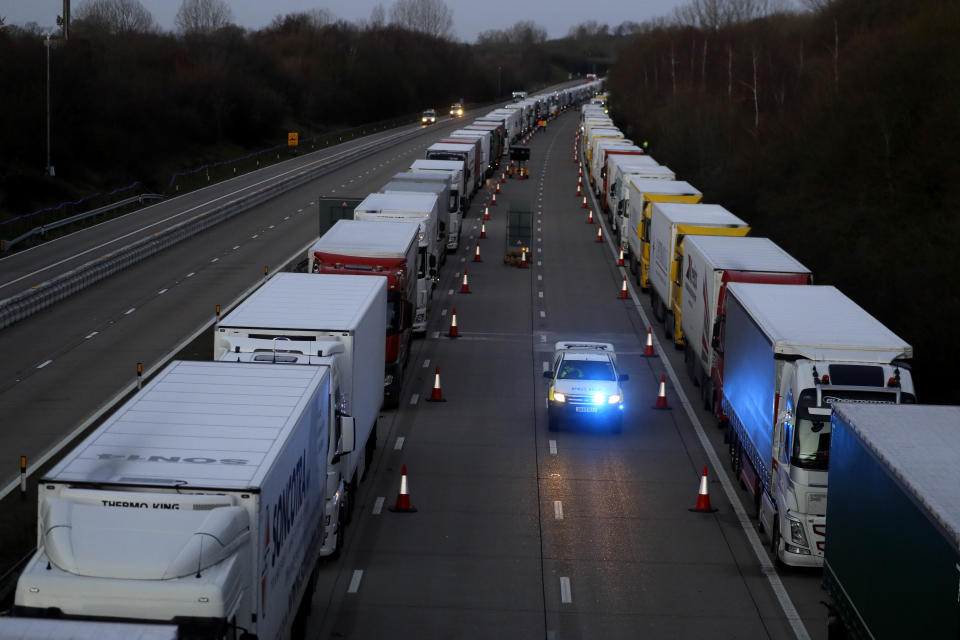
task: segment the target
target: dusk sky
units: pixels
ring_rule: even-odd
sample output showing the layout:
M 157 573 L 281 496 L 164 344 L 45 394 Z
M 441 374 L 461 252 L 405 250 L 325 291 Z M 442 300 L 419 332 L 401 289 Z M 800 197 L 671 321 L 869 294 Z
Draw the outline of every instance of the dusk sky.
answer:
M 546 28 L 550 39 L 565 36 L 570 27 L 591 20 L 614 27 L 627 20 L 641 22 L 649 19 L 671 15 L 675 6 L 686 4 L 686 0 L 610 0 L 574 2 L 558 2 L 554 0 L 486 0 L 482 2 L 463 0 L 445 0 L 452 12 L 457 40 L 473 43 L 481 30 L 506 28 L 521 20 L 531 20 Z M 383 4 L 388 13 L 393 0 L 328 0 L 323 3 L 307 0 L 229 0 L 236 23 L 252 30 L 268 25 L 276 15 L 322 7 L 328 9 L 338 18 L 349 21 L 366 20 L 377 3 Z M 7 24 L 22 24 L 33 21 L 42 26 L 54 26 L 56 17 L 62 9 L 62 0 L 0 0 L 0 17 L 5 17 Z M 180 0 L 140 0 L 163 30 L 172 30 Z M 83 0 L 73 0 L 74 11 Z

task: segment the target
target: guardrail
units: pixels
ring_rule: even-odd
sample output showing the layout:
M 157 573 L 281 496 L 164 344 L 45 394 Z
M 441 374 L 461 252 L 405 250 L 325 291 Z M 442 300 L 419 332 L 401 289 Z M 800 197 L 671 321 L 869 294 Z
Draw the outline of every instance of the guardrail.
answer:
M 6 251 L 16 244 L 34 235 L 45 235 L 48 231 L 104 213 L 134 203 L 142 204 L 146 200 L 157 200 L 166 198 L 161 194 L 151 194 L 141 194 L 92 210 L 78 214 L 47 224 L 36 227 L 11 240 L 0 240 L 0 251 Z
M 172 226 L 151 236 L 127 245 L 0 302 L 0 329 L 19 321 L 79 291 L 152 255 L 274 197 L 333 171 L 347 161 L 355 161 L 379 151 L 386 144 L 394 144 L 422 133 L 421 129 L 413 129 L 387 140 L 383 140 L 319 164 L 257 191 Z

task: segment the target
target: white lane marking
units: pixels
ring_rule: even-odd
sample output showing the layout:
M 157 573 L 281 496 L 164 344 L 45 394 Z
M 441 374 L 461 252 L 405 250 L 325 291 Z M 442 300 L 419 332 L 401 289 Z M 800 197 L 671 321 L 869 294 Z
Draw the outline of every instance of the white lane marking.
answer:
M 213 257 L 210 262 L 213 263 L 217 262 L 220 259 L 216 257 Z
M 546 336 L 542 334 L 540 336 L 540 341 L 543 343 L 547 342 L 546 341 Z
M 542 281 L 542 274 L 538 274 L 537 279 L 539 280 L 537 281 Z
M 540 237 L 538 237 L 537 240 L 538 242 L 542 242 L 542 238 Z
M 462 263 L 466 261 L 466 258 L 465 257 L 461 257 L 460 260 Z
M 285 221 L 290 219 L 290 216 L 285 216 L 284 218 L 284 222 Z
M 132 307 L 125 312 L 124 315 L 129 315 L 135 311 L 137 309 L 134 307 Z
M 162 295 L 168 291 L 168 289 L 166 288 L 159 290 L 157 295 Z
M 453 295 L 454 291 L 453 289 L 449 289 L 448 291 L 448 295 Z
M 541 318 L 545 318 L 545 311 L 542 311 L 542 309 L 539 313 Z
M 372 515 L 380 515 L 385 501 L 385 497 L 381 496 L 376 498 L 372 511 Z
M 98 335 L 98 331 L 94 331 L 84 337 L 86 338 L 84 339 L 90 339 L 97 335 Z
M 556 440 L 551 439 L 550 441 L 549 439 L 549 451 L 551 455 L 557 455 L 557 444 Z
M 572 603 L 572 598 L 570 578 L 568 577 L 560 577 L 561 603 L 568 604 Z
M 441 311 L 441 316 L 445 316 L 447 312 L 447 309 L 445 308 L 444 307 Z
M 240 245 L 236 245 L 232 247 L 232 250 L 236 250 L 240 248 Z
M 418 401 L 419 397 L 419 394 L 415 393 L 411 395 L 411 396 L 409 404 L 412 405 L 416 405 Z
M 53 361 L 49 359 L 37 366 L 37 369 L 41 369 L 45 367 L 53 362 Z
M 276 228 L 275 227 L 275 225 L 271 225 L 267 228 L 272 229 Z
M 357 593 L 359 589 L 360 583 L 362 579 L 363 574 L 363 570 L 358 569 L 353 572 L 351 580 L 348 587 L 347 593 Z
M 563 510 L 562 501 L 556 500 L 554 502 L 555 520 L 563 520 Z
M 255 239 L 257 238 L 259 234 L 255 234 L 251 236 L 251 239 Z
M 301 208 L 297 210 L 297 213 L 301 213 L 303 212 L 303 208 Z M 312 205 L 313 203 L 314 202 L 309 203 Z
M 439 337 L 439 331 L 435 331 L 431 333 L 431 337 L 434 339 L 438 339 Z
M 396 439 L 395 443 L 394 450 L 402 450 L 403 445 L 405 440 L 405 436 L 398 436 Z
M 543 361 L 542 364 L 542 370 L 545 372 L 549 370 L 550 370 L 550 362 L 548 361 Z
M 544 296 L 543 291 L 538 291 L 538 297 L 542 299 Z
M 542 261 L 538 260 L 537 262 L 537 266 L 542 266 Z
M 195 275 L 195 272 L 190 272 L 184 277 L 189 278 Z
M 423 363 L 423 368 L 428 368 L 430 364 L 430 360 L 429 359 L 425 359 Z
M 540 247 L 538 247 L 537 250 L 538 253 L 541 253 L 542 252 Z
M 810 640 L 810 636 L 803 623 L 773 564 L 769 558 L 752 522 L 746 512 L 729 476 L 716 451 L 707 436 L 700 421 L 681 386 L 677 375 L 661 347 L 656 332 L 653 338 L 658 355 L 683 408 L 686 413 L 718 479 L 753 550 L 761 565 L 761 571 L 766 577 L 778 601 L 798 640 Z M 628 284 L 630 296 L 645 326 L 652 326 L 634 290 L 632 280 Z M 605 228 L 604 239 L 611 256 L 615 261 L 620 253 Z M 625 267 L 619 267 L 620 276 L 626 275 Z M 600 225 L 606 227 L 604 217 L 600 215 Z

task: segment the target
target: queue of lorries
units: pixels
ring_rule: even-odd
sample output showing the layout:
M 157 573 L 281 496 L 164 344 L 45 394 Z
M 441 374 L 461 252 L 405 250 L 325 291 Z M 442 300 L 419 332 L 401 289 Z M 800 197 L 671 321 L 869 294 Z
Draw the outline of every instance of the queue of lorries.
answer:
M 801 567 L 824 567 L 824 585 L 833 599 L 831 637 L 958 638 L 960 629 L 960 407 L 918 406 L 908 361 L 913 348 L 833 286 L 813 285 L 813 273 L 769 239 L 749 236 L 750 225 L 719 205 L 702 203 L 703 193 L 648 156 L 615 126 L 601 98 L 581 107 L 581 159 L 597 200 L 611 224 L 627 268 L 642 291 L 649 292 L 654 315 L 676 347 L 683 350 L 687 373 L 700 391 L 700 401 L 726 431 L 731 467 L 749 493 L 753 510 L 778 562 Z
M 355 205 L 351 219 L 338 220 L 308 251 L 308 273 L 276 273 L 217 320 L 214 330 L 214 362 L 172 361 L 39 480 L 37 549 L 17 582 L 14 611 L 20 630 L 28 619 L 71 618 L 71 624 L 42 628 L 43 637 L 103 636 L 105 622 L 136 621 L 176 626 L 152 626 L 142 637 L 275 639 L 301 637 L 321 557 L 335 556 L 342 547 L 358 487 L 370 465 L 376 444 L 380 408 L 397 406 L 413 333 L 425 333 L 435 279 L 447 252 L 458 248 L 462 216 L 484 179 L 495 170 L 511 142 L 526 134 L 538 120 L 592 96 L 596 86 L 585 85 L 528 98 L 488 113 L 427 148 L 426 156 Z M 0 637 L 11 618 L 0 618 Z

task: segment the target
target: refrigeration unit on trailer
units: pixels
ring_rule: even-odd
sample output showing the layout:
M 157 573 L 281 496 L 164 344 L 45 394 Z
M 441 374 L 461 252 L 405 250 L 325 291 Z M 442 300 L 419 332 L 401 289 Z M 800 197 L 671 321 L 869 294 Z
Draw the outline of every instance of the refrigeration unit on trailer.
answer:
M 754 499 L 762 529 L 768 533 L 774 557 L 791 566 L 822 566 L 827 527 L 826 508 L 831 435 L 830 422 L 832 404 L 842 401 L 877 404 L 915 403 L 913 379 L 901 359 L 913 357 L 911 347 L 833 286 L 761 284 L 735 282 L 727 285 L 725 315 L 719 336 L 724 359 L 722 407 L 728 419 L 732 466 Z
M 655 317 L 664 323 L 667 334 L 677 346 L 683 346 L 686 342 L 681 323 L 683 290 L 681 284 L 684 268 L 684 242 L 691 237 L 707 235 L 716 236 L 745 236 L 751 231 L 747 223 L 717 204 L 653 203 L 651 217 L 651 303 Z
M 464 169 L 464 188 L 463 196 L 466 202 L 464 210 L 468 207 L 479 185 L 480 160 L 476 152 L 476 144 L 436 142 L 427 148 L 424 160 L 436 160 L 459 161 L 463 163 Z
M 415 192 L 419 190 L 437 195 L 440 209 L 440 238 L 445 245 L 447 252 L 454 252 L 459 246 L 462 224 L 459 197 L 453 186 L 453 177 L 448 171 L 412 171 L 395 174 L 389 183 L 379 190 L 385 193 L 407 191 Z M 445 161 L 429 161 L 433 162 L 447 162 Z
M 354 210 L 354 219 L 372 221 L 394 223 L 403 223 L 416 222 L 420 227 L 417 268 L 417 300 L 413 325 L 415 333 L 425 333 L 429 309 L 440 263 L 439 256 L 444 249 L 438 233 L 439 203 L 435 194 L 402 193 L 380 194 L 369 194 Z
M 324 512 L 328 451 L 349 448 L 350 418 L 337 419 L 328 367 L 256 367 L 241 363 L 172 361 L 39 480 L 37 549 L 22 572 L 16 588 L 15 613 L 27 617 L 55 617 L 121 621 L 148 621 L 178 625 L 182 637 L 235 638 L 245 631 L 260 639 L 290 638 L 301 634 L 304 618 L 325 533 Z
M 625 207 L 629 197 L 627 182 L 631 177 L 675 180 L 675 173 L 667 167 L 660 164 L 649 155 L 624 155 L 608 154 L 605 175 L 606 189 L 601 202 L 603 208 L 608 214 L 608 220 L 612 220 L 615 230 L 619 228 L 620 221 L 626 219 Z
M 419 226 L 415 223 L 403 223 L 386 224 L 381 222 L 342 220 L 337 223 L 314 244 L 308 255 L 312 273 L 332 275 L 349 275 L 383 277 L 387 284 L 385 357 L 384 378 L 384 407 L 397 407 L 405 368 L 409 358 L 417 293 L 416 269 Z

